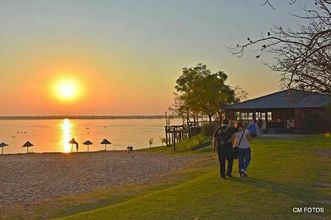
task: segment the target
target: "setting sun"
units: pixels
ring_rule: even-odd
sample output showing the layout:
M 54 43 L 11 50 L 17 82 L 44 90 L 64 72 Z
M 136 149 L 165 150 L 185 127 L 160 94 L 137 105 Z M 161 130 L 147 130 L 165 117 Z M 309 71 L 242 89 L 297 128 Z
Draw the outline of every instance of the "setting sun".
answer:
M 80 95 L 81 91 L 81 87 L 78 81 L 70 79 L 64 79 L 55 83 L 54 89 L 54 93 L 57 98 L 63 101 L 71 101 L 77 99 Z
M 60 84 L 58 90 L 60 96 L 64 98 L 71 98 L 75 96 L 75 91 L 76 93 L 75 86 L 71 83 L 62 83 L 64 84 Z

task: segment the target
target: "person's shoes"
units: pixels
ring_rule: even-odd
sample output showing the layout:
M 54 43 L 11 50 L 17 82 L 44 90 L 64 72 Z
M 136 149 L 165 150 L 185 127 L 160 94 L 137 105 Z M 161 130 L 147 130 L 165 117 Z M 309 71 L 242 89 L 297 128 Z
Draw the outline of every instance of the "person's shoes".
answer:
M 248 177 L 248 175 L 246 171 L 242 169 L 240 172 L 240 177 Z
M 241 169 L 240 172 L 240 177 L 247 177 L 247 174 L 244 169 Z
M 222 180 L 223 179 L 226 179 L 226 176 L 225 175 L 221 175 Z
M 233 178 L 234 177 L 230 174 L 227 174 L 227 177 Z

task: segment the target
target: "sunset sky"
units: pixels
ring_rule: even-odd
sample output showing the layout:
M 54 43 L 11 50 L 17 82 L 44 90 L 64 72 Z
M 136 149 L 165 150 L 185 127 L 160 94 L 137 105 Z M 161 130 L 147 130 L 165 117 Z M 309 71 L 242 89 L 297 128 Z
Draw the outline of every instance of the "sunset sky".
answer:
M 1 79 L 0 104 L 0 115 L 98 115 L 163 114 L 172 103 L 175 81 L 179 76 L 183 67 L 191 67 L 199 63 L 204 63 L 213 71 L 224 70 L 229 76 L 228 82 L 232 87 L 239 86 L 246 90 L 251 98 L 279 90 L 278 73 L 272 72 L 263 64 L 272 62 L 270 56 L 260 60 L 255 59 L 255 53 L 248 53 L 240 59 L 233 55 L 225 48 L 244 41 L 247 37 L 256 38 L 269 31 L 273 24 L 278 24 L 293 28 L 298 21 L 289 13 L 299 13 L 294 10 L 304 6 L 289 7 L 288 1 L 274 1 L 275 10 L 263 5 L 264 0 L 238 0 L 234 1 L 222 0 L 130 0 L 0 0 L 0 75 Z

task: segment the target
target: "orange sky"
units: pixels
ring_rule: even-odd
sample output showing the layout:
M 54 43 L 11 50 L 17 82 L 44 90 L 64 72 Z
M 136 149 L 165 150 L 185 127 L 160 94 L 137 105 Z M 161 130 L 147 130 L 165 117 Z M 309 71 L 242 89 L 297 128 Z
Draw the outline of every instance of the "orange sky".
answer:
M 23 72 L 20 67 L 11 69 L 18 71 L 14 73 L 18 75 L 13 86 L 5 89 L 2 97 L 7 105 L 0 111 L 7 115 L 17 114 L 32 115 L 66 115 L 70 114 L 95 115 L 105 115 L 114 114 L 118 115 L 135 114 L 162 114 L 171 103 L 173 98 L 171 93 L 161 82 L 154 85 L 152 81 L 158 81 L 155 76 L 142 77 L 142 71 L 136 68 L 135 73 L 131 74 L 132 69 L 125 66 L 118 70 L 115 65 L 110 67 L 110 62 L 107 64 L 101 62 L 102 58 L 97 59 L 99 63 L 93 63 L 93 55 L 90 60 L 86 57 L 78 58 L 77 56 L 73 59 L 61 56 L 55 63 L 46 56 L 31 56 L 38 59 L 36 61 L 30 60 L 25 60 L 25 67 L 30 66 L 31 69 Z M 55 84 L 65 79 L 69 79 L 76 82 L 80 88 L 79 97 L 68 100 L 62 100 L 56 97 Z M 164 74 L 158 79 L 167 78 Z M 170 79 L 165 81 L 174 81 L 174 79 Z M 10 106 L 9 110 L 6 106 Z
M 182 67 L 191 67 L 203 62 L 213 71 L 225 71 L 229 77 L 228 84 L 234 87 L 239 86 L 247 91 L 251 98 L 279 90 L 278 75 L 265 66 L 264 62 L 271 62 L 270 55 L 263 60 L 256 60 L 253 52 L 239 59 L 228 52 L 225 46 L 234 45 L 246 38 L 247 33 L 257 36 L 263 31 L 268 31 L 273 23 L 293 23 L 293 19 L 289 14 L 288 4 L 277 3 L 278 11 L 262 6 L 259 2 L 251 3 L 244 1 L 211 1 L 207 4 L 201 1 L 179 1 L 144 1 L 137 3 L 126 1 L 72 1 L 64 5 L 56 1 L 7 1 L 2 3 L 0 10 L 0 53 L 1 101 L 0 115 L 136 115 L 162 114 L 172 105 L 175 82 L 181 73 Z M 61 100 L 54 96 L 54 84 L 64 78 L 71 78 L 79 84 L 81 89 L 80 97 L 70 101 Z M 233 17 L 233 10 L 242 16 Z

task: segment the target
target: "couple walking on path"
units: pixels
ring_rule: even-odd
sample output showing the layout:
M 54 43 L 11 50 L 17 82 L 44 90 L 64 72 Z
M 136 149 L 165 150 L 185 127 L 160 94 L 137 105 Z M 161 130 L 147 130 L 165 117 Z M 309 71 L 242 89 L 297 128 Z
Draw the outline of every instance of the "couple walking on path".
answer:
M 221 178 L 232 177 L 233 160 L 238 158 L 239 162 L 239 175 L 242 177 L 248 177 L 247 171 L 251 158 L 251 150 L 249 141 L 253 140 L 250 133 L 242 123 L 238 123 L 236 128 L 233 123 L 229 125 L 228 120 L 223 120 L 223 126 L 216 129 L 213 135 L 213 144 L 214 150 L 217 150 L 220 166 L 220 174 Z M 227 162 L 227 170 L 226 167 L 226 160 Z

